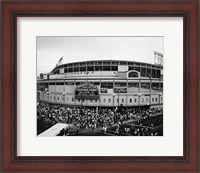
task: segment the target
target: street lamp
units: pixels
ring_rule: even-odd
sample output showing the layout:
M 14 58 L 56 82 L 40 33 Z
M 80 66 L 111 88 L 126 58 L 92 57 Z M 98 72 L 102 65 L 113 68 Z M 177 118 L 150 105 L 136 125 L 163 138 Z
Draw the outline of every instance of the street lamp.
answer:
M 118 90 L 118 108 L 119 106 L 119 88 Z
M 138 94 L 139 98 L 139 104 L 140 106 L 141 96 L 143 94 L 140 93 Z
M 161 99 L 162 93 L 159 93 L 159 103 L 161 103 Z
M 69 125 L 69 106 L 67 109 L 68 122 Z
M 113 107 L 114 105 L 115 94 L 113 92 Z
M 65 93 L 62 93 L 62 97 L 63 95 L 62 101 L 65 101 Z
M 46 94 L 47 92 L 47 98 L 49 101 L 49 92 L 47 90 Z
M 82 105 L 83 107 L 82 98 L 82 90 L 81 93 L 81 117 L 82 115 Z

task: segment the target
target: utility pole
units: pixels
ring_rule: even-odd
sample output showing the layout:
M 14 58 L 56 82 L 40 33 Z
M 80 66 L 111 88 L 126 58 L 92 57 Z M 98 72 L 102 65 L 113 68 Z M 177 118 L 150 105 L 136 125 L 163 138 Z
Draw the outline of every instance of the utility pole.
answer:
M 82 98 L 82 90 L 81 93 L 81 117 L 82 115 L 82 105 L 83 107 Z
M 119 108 L 119 87 L 118 89 L 118 110 Z

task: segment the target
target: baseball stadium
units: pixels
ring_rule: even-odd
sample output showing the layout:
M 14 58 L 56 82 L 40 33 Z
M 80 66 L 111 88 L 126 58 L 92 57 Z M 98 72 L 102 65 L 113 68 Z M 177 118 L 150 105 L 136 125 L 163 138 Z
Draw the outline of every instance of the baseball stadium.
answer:
M 141 135 L 143 136 L 155 134 L 161 136 L 162 132 L 163 80 L 163 66 L 160 64 L 153 64 L 141 62 L 120 60 L 94 60 L 68 63 L 62 64 L 63 56 L 53 69 L 48 74 L 40 74 L 37 80 L 37 94 L 38 106 L 37 110 L 38 120 L 38 134 L 49 128 L 61 123 L 62 129 L 56 136 L 66 134 L 63 136 L 72 135 L 111 135 Z M 160 131 L 153 133 L 151 130 L 156 123 L 159 127 Z M 62 123 L 72 126 L 70 134 L 69 132 L 69 128 L 63 128 Z M 147 129 L 142 131 L 141 129 Z
M 128 61 L 106 60 L 102 61 L 87 61 L 57 65 L 49 74 L 41 74 L 37 82 L 38 88 L 38 99 L 43 102 L 58 104 L 63 104 L 73 106 L 117 107 L 122 106 L 128 107 L 133 106 L 158 106 L 163 104 L 163 67 L 159 65 L 137 62 Z

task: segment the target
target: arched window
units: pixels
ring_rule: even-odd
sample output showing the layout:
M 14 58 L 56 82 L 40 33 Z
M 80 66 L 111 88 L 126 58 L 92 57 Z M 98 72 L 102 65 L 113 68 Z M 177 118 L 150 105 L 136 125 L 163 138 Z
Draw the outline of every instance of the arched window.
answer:
M 139 77 L 139 73 L 135 71 L 132 71 L 128 73 L 128 77 L 131 78 L 138 78 Z

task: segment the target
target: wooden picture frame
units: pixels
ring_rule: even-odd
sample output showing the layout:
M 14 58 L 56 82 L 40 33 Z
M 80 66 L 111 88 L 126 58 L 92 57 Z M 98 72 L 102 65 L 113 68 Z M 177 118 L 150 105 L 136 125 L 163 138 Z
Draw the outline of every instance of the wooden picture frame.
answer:
M 34 1 L 16 2 L 18 1 L 3 1 L 2 4 L 2 63 L 2 94 L 1 98 L 2 102 L 2 124 L 1 133 L 3 138 L 2 145 L 2 158 L 3 162 L 2 167 L 2 171 L 23 171 L 27 170 L 36 171 L 48 171 L 53 170 L 72 171 L 120 171 L 124 170 L 128 171 L 137 170 L 143 171 L 147 170 L 152 171 L 198 171 L 198 148 L 198 142 L 199 138 L 198 133 L 198 82 L 198 25 L 199 19 L 198 14 L 200 5 L 198 1 L 176 1 L 172 2 L 162 1 L 157 2 L 139 1 L 129 1 L 125 2 L 121 1 L 95 2 L 80 2 Z M 183 30 L 184 28 L 184 54 L 184 73 L 184 80 L 183 86 L 184 94 L 184 116 L 184 139 L 183 143 L 184 149 L 184 156 L 147 156 L 107 156 L 86 156 L 82 157 L 74 156 L 62 157 L 58 156 L 54 157 L 40 156 L 36 156 L 32 157 L 28 156 L 17 156 L 17 84 L 17 17 L 80 17 L 82 16 L 87 17 L 165 17 L 183 17 L 184 23 Z

